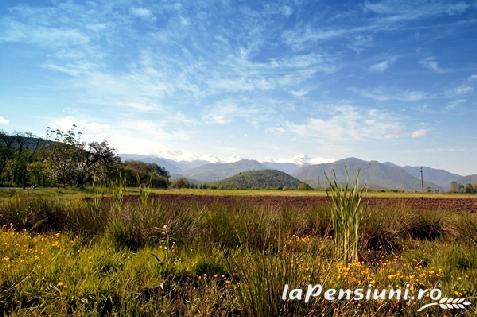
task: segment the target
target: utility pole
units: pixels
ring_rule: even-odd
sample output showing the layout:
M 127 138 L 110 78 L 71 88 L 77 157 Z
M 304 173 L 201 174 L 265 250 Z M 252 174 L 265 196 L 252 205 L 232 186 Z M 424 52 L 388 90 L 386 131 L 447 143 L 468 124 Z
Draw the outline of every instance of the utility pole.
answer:
M 423 172 L 423 167 L 420 168 L 421 182 L 421 191 L 424 192 L 424 187 Z

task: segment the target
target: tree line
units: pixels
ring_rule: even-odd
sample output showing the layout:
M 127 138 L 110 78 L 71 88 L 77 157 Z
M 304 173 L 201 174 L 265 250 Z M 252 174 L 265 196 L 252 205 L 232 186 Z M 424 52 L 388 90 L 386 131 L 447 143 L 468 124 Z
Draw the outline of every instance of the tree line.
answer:
M 450 183 L 450 192 L 453 193 L 462 193 L 473 194 L 477 194 L 477 184 L 473 184 L 469 183 L 465 184 L 465 185 L 455 181 L 454 181 Z
M 83 187 L 87 185 L 99 184 L 106 185 L 113 180 L 123 180 L 126 186 L 136 186 L 142 184 L 146 184 L 156 188 L 168 188 L 170 176 L 168 171 L 154 163 L 145 163 L 137 161 L 130 161 L 122 162 L 115 149 L 110 146 L 107 141 L 87 143 L 81 140 L 82 133 L 77 130 L 77 125 L 66 131 L 47 128 L 47 135 L 45 139 L 36 137 L 31 133 L 16 133 L 10 134 L 0 131 L 0 185 L 13 187 L 50 186 L 70 186 Z

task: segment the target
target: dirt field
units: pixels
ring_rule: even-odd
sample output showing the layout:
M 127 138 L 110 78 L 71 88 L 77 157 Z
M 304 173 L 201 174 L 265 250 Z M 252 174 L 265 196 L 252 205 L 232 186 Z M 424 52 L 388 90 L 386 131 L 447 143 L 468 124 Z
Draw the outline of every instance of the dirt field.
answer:
M 259 204 L 281 206 L 295 206 L 309 207 L 309 206 L 329 203 L 329 198 L 322 196 L 297 196 L 293 197 L 281 196 L 230 196 L 182 194 L 156 194 L 152 197 L 166 201 L 182 202 L 202 204 L 227 203 L 246 202 L 254 204 Z M 369 197 L 364 201 L 371 206 L 402 206 L 418 210 L 441 210 L 461 212 L 469 212 L 473 213 L 477 212 L 477 198 L 448 198 L 422 197 L 418 198 L 412 197 L 395 197 L 391 198 Z M 127 196 L 126 200 L 130 201 L 139 199 L 137 196 Z

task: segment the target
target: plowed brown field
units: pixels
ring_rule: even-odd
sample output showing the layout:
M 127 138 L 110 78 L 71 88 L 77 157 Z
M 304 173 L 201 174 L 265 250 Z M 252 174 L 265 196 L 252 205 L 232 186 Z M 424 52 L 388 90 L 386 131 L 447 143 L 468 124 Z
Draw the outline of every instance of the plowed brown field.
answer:
M 151 196 L 155 199 L 159 199 L 164 201 L 200 204 L 205 204 L 226 203 L 233 204 L 237 202 L 287 207 L 291 206 L 298 207 L 307 207 L 315 205 L 326 204 L 331 201 L 326 197 L 314 196 L 286 197 L 288 196 L 228 196 L 206 195 L 182 194 L 162 194 Z M 422 210 L 441 210 L 461 212 L 469 212 L 473 213 L 477 212 L 477 198 L 432 198 L 424 197 L 420 198 L 408 197 L 396 197 L 390 198 L 370 197 L 365 199 L 365 203 L 371 206 L 394 207 L 404 206 L 411 209 Z M 134 201 L 138 199 L 138 196 L 127 196 L 126 201 Z

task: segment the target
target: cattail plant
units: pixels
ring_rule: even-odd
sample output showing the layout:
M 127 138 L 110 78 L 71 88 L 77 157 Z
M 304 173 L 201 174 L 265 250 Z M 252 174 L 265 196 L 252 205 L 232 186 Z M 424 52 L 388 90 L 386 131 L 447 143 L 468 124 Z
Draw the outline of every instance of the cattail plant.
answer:
M 350 184 L 350 179 L 348 171 L 346 169 L 347 180 L 345 185 L 338 183 L 334 169 L 332 180 L 325 174 L 329 184 L 327 191 L 327 196 L 331 198 L 332 203 L 331 208 L 331 215 L 334 234 L 335 250 L 338 256 L 346 263 L 358 260 L 358 249 L 360 233 L 360 227 L 363 213 L 362 208 L 362 198 L 367 190 L 366 186 L 360 188 L 359 181 L 359 177 L 360 171 L 358 170 L 356 174 L 356 179 L 354 184 Z

